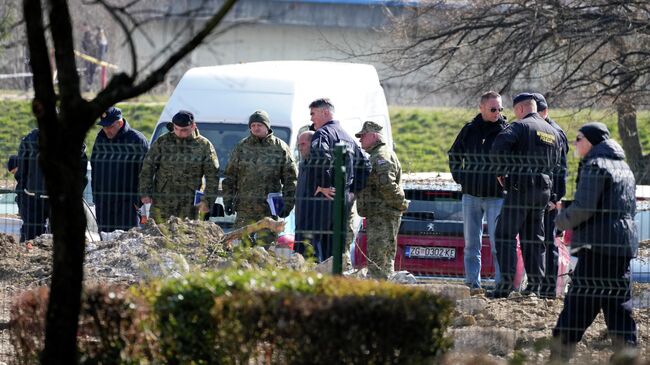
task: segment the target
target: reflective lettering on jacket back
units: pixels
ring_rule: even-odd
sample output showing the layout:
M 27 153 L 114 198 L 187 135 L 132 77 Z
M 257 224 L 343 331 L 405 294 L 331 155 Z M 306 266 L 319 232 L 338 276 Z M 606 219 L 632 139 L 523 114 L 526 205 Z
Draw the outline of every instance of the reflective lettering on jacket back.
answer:
M 543 132 L 541 131 L 536 131 L 536 134 L 540 142 L 547 145 L 555 146 L 556 136 L 552 134 Z

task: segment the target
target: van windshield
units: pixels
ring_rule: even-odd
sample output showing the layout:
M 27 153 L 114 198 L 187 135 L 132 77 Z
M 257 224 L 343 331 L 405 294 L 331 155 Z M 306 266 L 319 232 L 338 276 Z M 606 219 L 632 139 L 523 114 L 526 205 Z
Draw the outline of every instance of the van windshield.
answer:
M 196 122 L 201 135 L 207 138 L 213 145 L 218 155 L 220 170 L 220 174 L 222 177 L 230 155 L 236 144 L 250 134 L 247 124 L 212 123 L 200 122 Z M 289 144 L 290 134 L 290 129 L 285 127 L 272 127 L 274 135 Z M 159 124 L 153 134 L 152 142 L 162 135 L 168 133 L 168 131 L 164 124 Z

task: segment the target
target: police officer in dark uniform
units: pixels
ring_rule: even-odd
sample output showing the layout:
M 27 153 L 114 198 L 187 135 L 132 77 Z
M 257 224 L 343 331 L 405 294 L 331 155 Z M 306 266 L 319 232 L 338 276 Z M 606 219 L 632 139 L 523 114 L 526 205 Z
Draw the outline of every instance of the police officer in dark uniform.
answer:
M 537 112 L 537 106 L 531 93 L 522 93 L 513 98 L 513 108 L 517 120 L 497 136 L 492 146 L 491 153 L 499 182 L 503 185 L 507 193 L 497 225 L 495 235 L 497 258 L 501 269 L 502 279 L 490 296 L 497 297 L 506 297 L 514 288 L 514 279 L 517 261 L 517 242 L 516 238 L 518 234 L 529 285 L 527 290 L 538 293 L 544 274 L 544 228 L 543 223 L 544 211 L 551 197 L 553 171 L 559 162 L 560 148 L 558 133 Z
M 544 96 L 539 93 L 533 93 L 537 105 L 538 113 L 545 121 L 555 129 L 559 137 L 560 149 L 560 160 L 553 173 L 553 184 L 550 201 L 545 210 L 544 219 L 545 243 L 546 248 L 545 255 L 545 277 L 539 293 L 541 297 L 554 298 L 556 295 L 556 290 L 558 267 L 558 250 L 555 244 L 556 233 L 554 220 L 558 213 L 557 204 L 564 196 L 566 192 L 567 160 L 567 155 L 569 148 L 568 138 L 562 128 L 553 120 L 549 116 L 548 104 Z
M 15 175 L 16 183 L 16 200 L 23 223 L 21 227 L 21 233 L 20 242 L 24 242 L 46 233 L 46 221 L 49 217 L 49 210 L 48 197 L 45 184 L 44 175 L 39 162 L 39 129 L 34 129 L 21 140 L 17 157 L 17 170 Z M 86 175 L 88 160 L 86 154 L 86 145 L 83 144 L 80 156 L 81 162 L 83 185 L 85 187 L 88 181 Z

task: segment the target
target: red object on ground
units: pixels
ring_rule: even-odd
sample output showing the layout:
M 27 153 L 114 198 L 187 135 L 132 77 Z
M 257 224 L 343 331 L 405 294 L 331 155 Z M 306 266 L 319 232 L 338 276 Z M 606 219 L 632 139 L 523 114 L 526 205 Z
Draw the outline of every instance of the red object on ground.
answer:
M 570 245 L 572 241 L 572 234 L 573 236 L 572 230 L 565 230 L 564 232 L 563 241 L 564 245 L 569 246 L 571 246 Z
M 287 248 L 291 250 L 295 249 L 294 248 L 295 236 L 292 234 L 286 234 L 279 237 L 278 238 L 277 243 L 277 247 Z

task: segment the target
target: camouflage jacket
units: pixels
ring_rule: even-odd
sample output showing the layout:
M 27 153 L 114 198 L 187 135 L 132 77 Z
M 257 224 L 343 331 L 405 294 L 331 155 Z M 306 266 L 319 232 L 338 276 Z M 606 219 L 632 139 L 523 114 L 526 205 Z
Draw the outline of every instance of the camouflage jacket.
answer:
M 291 151 L 287 144 L 271 133 L 262 140 L 252 135 L 239 142 L 231 153 L 222 184 L 224 202 L 226 206 L 232 205 L 235 211 L 248 212 L 270 212 L 266 201 L 268 192 L 282 192 L 286 213 L 294 207 L 297 177 L 296 166 Z
M 398 213 L 406 210 L 407 206 L 403 189 L 400 185 L 401 179 L 401 165 L 395 153 L 388 148 L 384 142 L 379 142 L 372 147 L 368 151 L 372 168 L 366 187 L 360 192 L 357 202 L 357 208 L 360 216 L 376 215 L 384 213 Z
M 219 165 L 216 152 L 209 140 L 199 134 L 197 129 L 192 137 L 185 139 L 179 139 L 172 131 L 158 138 L 152 145 L 145 157 L 139 179 L 139 190 L 141 195 L 153 197 L 154 201 L 163 199 L 173 201 L 183 200 L 192 205 L 195 190 L 202 190 L 205 195 L 201 198 L 210 208 L 218 196 L 219 179 L 218 175 Z M 204 176 L 206 186 L 202 189 Z

